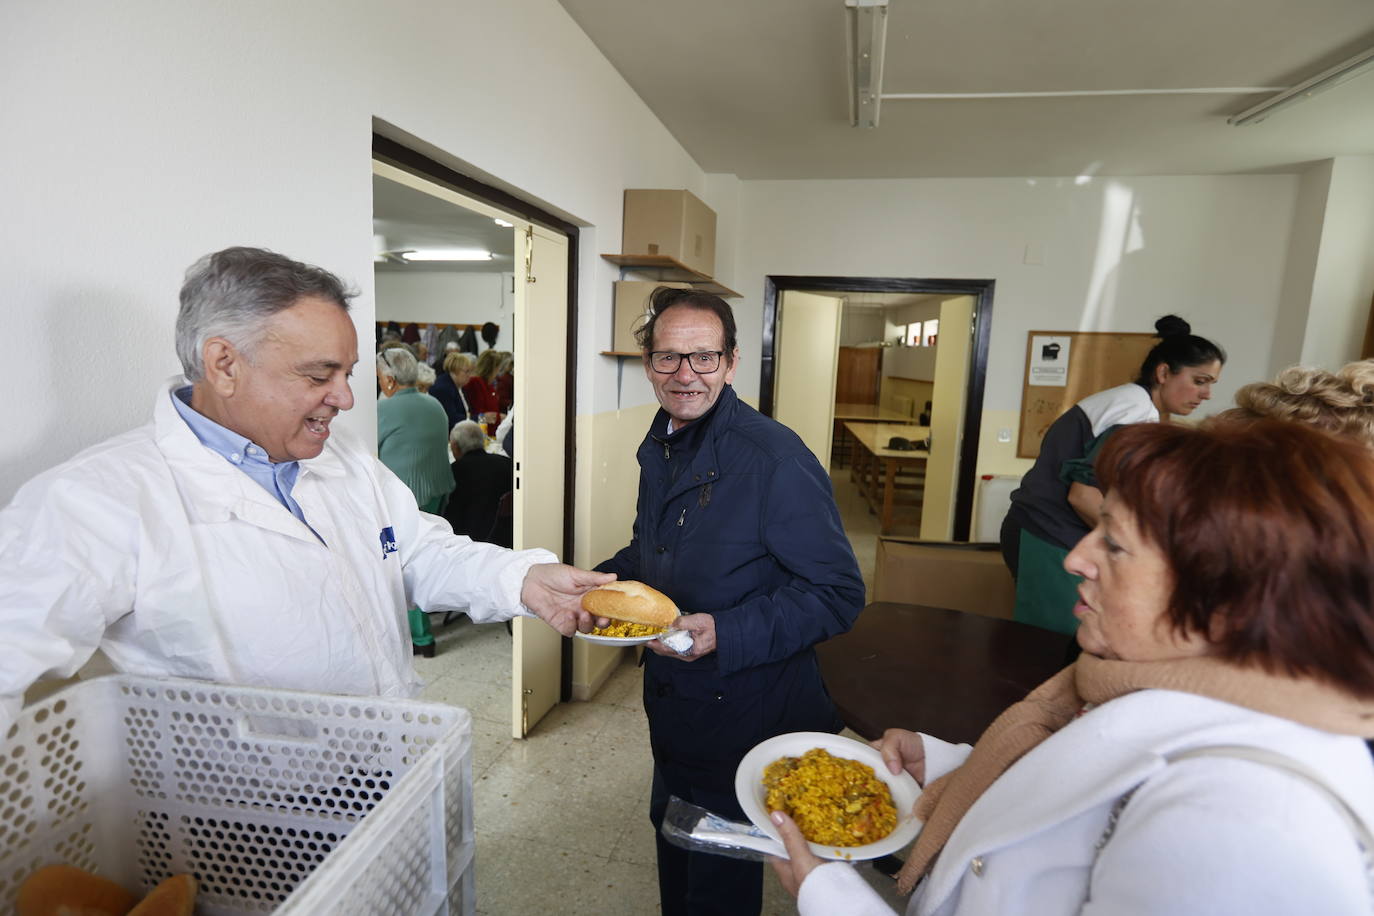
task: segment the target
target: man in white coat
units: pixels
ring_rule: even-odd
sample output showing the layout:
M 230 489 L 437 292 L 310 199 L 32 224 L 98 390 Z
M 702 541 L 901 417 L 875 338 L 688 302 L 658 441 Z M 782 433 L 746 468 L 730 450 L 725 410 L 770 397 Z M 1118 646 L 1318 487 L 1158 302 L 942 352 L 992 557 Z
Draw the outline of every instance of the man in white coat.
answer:
M 535 614 L 566 635 L 593 626 L 580 604 L 580 594 L 615 577 L 562 565 L 545 550 L 512 551 L 455 536 L 443 519 L 420 512 L 409 489 L 368 450 L 330 429 L 333 418 L 354 404 L 348 379 L 358 358 L 356 332 L 347 311 L 350 294 L 331 273 L 260 249 L 232 248 L 204 257 L 187 272 L 175 331 L 184 374 L 158 389 L 151 423 L 94 446 L 23 485 L 0 518 L 0 735 L 18 711 L 25 690 L 40 677 L 69 677 L 101 647 L 118 671 L 331 693 L 406 697 L 417 690 L 406 610 L 415 605 L 434 611 L 464 609 L 477 623 Z

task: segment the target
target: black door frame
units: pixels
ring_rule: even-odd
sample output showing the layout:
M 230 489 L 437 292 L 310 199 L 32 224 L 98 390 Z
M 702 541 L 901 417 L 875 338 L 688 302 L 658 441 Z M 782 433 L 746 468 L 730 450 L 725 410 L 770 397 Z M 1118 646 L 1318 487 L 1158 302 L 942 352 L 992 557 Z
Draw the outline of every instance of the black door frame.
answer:
M 995 280 L 767 275 L 763 303 L 763 329 L 760 380 L 760 411 L 772 417 L 776 342 L 778 338 L 779 293 L 791 290 L 827 292 L 916 293 L 974 296 L 973 339 L 964 416 L 964 431 L 956 481 L 956 496 L 953 535 L 954 541 L 967 541 L 970 533 L 990 336 Z
M 374 132 L 372 136 L 372 158 L 396 167 L 465 195 L 487 203 L 564 234 L 568 238 L 567 323 L 568 331 L 564 388 L 565 398 L 565 429 L 564 520 L 562 536 L 563 557 L 574 557 L 576 469 L 576 389 L 578 313 L 577 282 L 579 227 L 505 191 L 457 171 L 394 140 Z M 572 696 L 572 638 L 562 640 L 560 672 L 560 702 L 567 702 Z

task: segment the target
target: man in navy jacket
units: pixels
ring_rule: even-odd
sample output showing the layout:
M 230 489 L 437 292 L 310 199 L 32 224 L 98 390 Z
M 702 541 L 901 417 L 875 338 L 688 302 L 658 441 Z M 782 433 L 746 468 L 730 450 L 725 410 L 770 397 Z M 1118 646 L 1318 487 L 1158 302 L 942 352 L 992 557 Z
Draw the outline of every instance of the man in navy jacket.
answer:
M 842 724 L 823 684 L 813 645 L 850 629 L 864 602 L 864 587 L 853 552 L 843 530 L 828 474 L 795 433 L 740 401 L 731 386 L 739 362 L 734 319 L 727 303 L 700 291 L 660 288 L 654 292 L 651 317 L 639 334 L 647 373 L 661 406 L 637 455 L 641 470 L 637 513 L 631 543 L 597 568 L 648 584 L 670 596 L 684 613 L 678 625 L 692 633 L 695 646 L 685 658 L 652 641 L 645 656 L 644 698 L 655 765 L 649 817 L 658 831 L 671 795 L 724 815 L 744 820 L 733 789 L 735 769 L 747 750 L 768 737 L 795 731 L 838 731 Z M 663 914 L 758 914 L 762 897 L 761 865 L 704 853 L 689 853 L 667 843 L 659 833 L 657 853 Z

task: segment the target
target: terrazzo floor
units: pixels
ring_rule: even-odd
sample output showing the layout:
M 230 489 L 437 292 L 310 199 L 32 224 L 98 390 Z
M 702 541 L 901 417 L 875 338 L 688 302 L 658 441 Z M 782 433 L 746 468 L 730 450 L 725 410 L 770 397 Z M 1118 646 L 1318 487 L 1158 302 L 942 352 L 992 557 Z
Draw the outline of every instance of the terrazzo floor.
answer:
M 645 716 L 640 702 L 641 670 L 629 655 L 591 701 L 560 704 L 521 741 L 510 735 L 511 641 L 502 625 L 474 625 L 462 618 L 435 630 L 439 648 L 434 659 L 416 658 L 417 669 L 428 684 L 421 697 L 468 708 L 473 716 L 477 912 L 485 916 L 654 914 L 659 912 L 653 833 L 647 814 L 652 767 Z M 848 470 L 834 471 L 837 502 L 870 592 L 878 524 L 848 480 Z M 764 915 L 796 913 L 794 901 L 781 887 L 771 869 L 765 868 Z M 890 896 L 891 881 L 862 865 L 871 884 Z

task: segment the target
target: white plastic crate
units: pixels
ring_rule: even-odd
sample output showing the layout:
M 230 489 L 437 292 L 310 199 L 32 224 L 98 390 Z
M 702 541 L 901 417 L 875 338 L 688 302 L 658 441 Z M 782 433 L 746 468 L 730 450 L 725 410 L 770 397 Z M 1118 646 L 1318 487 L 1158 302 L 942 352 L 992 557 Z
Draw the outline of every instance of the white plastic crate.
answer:
M 475 911 L 472 880 L 471 719 L 466 710 L 439 704 L 234 687 L 202 682 L 117 675 L 81 682 L 25 709 L 0 746 L 0 912 L 11 912 L 19 884 L 40 865 L 66 863 L 101 874 L 139 893 L 173 874 L 192 873 L 200 883 L 196 912 L 202 916 L 276 912 L 280 914 L 471 914 Z

